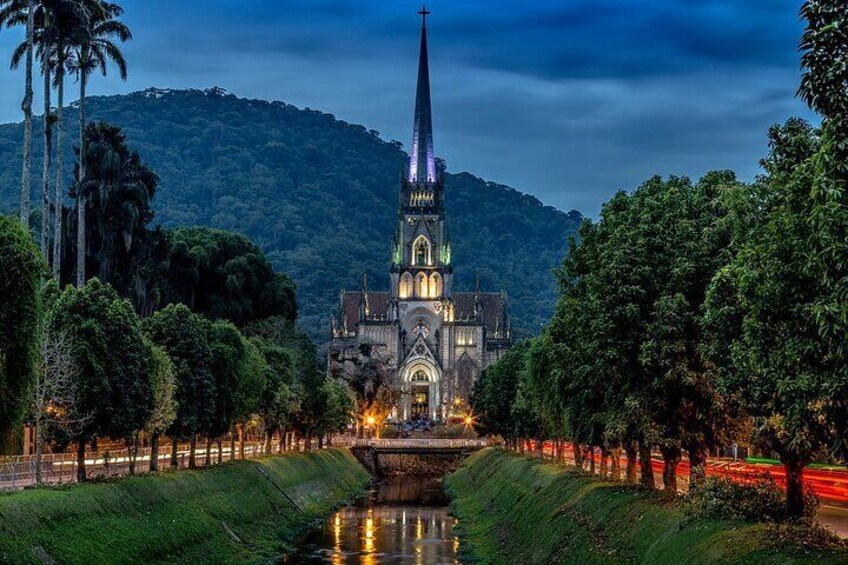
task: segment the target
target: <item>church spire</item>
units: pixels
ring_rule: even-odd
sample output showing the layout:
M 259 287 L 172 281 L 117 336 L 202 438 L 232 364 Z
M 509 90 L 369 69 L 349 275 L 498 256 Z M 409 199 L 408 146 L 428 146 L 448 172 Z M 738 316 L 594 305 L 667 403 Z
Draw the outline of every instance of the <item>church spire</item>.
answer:
M 430 89 L 426 18 L 430 13 L 424 6 L 419 13 L 422 17 L 422 27 L 418 77 L 416 97 L 412 150 L 410 156 L 409 181 L 413 183 L 436 183 L 436 166 L 434 149 Z

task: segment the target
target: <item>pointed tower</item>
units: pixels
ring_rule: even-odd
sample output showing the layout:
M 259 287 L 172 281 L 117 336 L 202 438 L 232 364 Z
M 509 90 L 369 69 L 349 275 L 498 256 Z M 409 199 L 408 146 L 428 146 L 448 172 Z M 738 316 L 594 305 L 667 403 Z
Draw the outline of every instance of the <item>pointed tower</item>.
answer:
M 391 280 L 393 298 L 397 300 L 440 300 L 450 298 L 452 271 L 450 264 L 451 252 L 445 219 L 444 202 L 444 178 L 437 170 L 434 150 L 426 18 L 431 13 L 424 8 L 419 13 L 422 17 L 421 37 L 413 130 L 413 137 L 408 170 L 401 180 L 398 226 L 393 242 Z
M 422 24 L 418 74 L 414 120 L 413 141 L 410 162 L 408 179 L 410 183 L 431 184 L 436 182 L 436 167 L 433 138 L 432 115 L 429 74 L 429 61 L 427 43 L 426 17 L 431 13 L 424 7 L 419 13 L 422 17 Z

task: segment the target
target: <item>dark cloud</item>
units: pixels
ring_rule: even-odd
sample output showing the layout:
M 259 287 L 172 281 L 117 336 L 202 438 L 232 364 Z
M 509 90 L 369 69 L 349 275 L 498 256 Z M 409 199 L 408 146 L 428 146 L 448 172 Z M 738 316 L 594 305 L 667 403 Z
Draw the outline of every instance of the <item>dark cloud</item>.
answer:
M 545 0 L 518 3 L 514 0 L 431 0 L 431 46 L 437 150 L 454 170 L 466 169 L 493 180 L 509 183 L 561 208 L 577 208 L 593 214 L 616 189 L 634 187 L 651 174 L 700 174 L 712 168 L 733 168 L 750 179 L 757 171 L 757 162 L 765 150 L 765 128 L 805 110 L 793 97 L 798 78 L 799 3 L 770 0 Z M 125 48 L 132 69 L 129 83 L 97 78 L 90 85 L 94 94 L 124 92 L 154 85 L 168 87 L 222 86 L 242 96 L 274 99 L 325 110 L 406 143 L 410 137 L 420 1 L 253 0 L 123 0 L 136 39 Z M 21 73 L 0 73 L 0 121 L 19 119 Z M 9 53 L 20 34 L 0 32 L 0 52 Z

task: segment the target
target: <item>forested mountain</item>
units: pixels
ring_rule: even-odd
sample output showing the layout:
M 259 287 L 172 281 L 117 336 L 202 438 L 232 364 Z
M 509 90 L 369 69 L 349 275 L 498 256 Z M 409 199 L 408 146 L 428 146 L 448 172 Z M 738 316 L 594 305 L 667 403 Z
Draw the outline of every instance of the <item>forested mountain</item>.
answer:
M 256 242 L 268 255 L 276 268 L 289 274 L 297 284 L 301 320 L 312 336 L 322 340 L 341 288 L 356 289 L 365 270 L 375 291 L 387 286 L 391 236 L 395 227 L 400 172 L 406 157 L 399 143 L 383 141 L 377 132 L 335 119 L 332 115 L 279 102 L 240 99 L 221 90 L 149 90 L 128 95 L 89 98 L 86 106 L 90 121 L 104 120 L 123 128 L 128 143 L 161 177 L 155 201 L 156 221 L 167 227 L 202 225 L 240 232 Z M 507 290 L 515 330 L 534 333 L 551 315 L 555 298 L 555 280 L 550 271 L 560 263 L 567 249 L 567 239 L 582 219 L 578 212 L 563 213 L 509 187 L 485 181 L 468 173 L 447 174 L 446 189 L 448 220 L 453 243 L 456 289 L 472 289 L 477 271 L 487 290 Z M 18 205 L 20 178 L 20 144 L 23 136 L 21 124 L 0 125 L 0 212 L 12 212 Z M 40 186 L 41 142 L 37 137 L 34 146 L 34 188 Z M 66 113 L 68 139 L 78 140 L 76 112 L 73 107 Z M 41 132 L 40 120 L 35 119 L 34 132 Z M 69 144 L 66 159 L 74 158 Z

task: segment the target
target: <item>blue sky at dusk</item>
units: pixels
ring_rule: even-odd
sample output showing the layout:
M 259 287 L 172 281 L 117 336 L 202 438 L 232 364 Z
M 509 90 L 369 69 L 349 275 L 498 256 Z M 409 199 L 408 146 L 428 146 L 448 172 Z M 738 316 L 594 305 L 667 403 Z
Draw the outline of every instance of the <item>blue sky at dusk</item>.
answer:
M 617 189 L 631 189 L 653 174 L 699 175 L 713 168 L 731 168 L 748 180 L 758 173 L 757 163 L 766 150 L 765 135 L 768 126 L 794 115 L 811 116 L 794 96 L 799 77 L 797 46 L 802 29 L 797 15 L 801 0 L 535 0 L 526 3 L 513 0 L 436 0 L 428 3 L 436 151 L 454 172 L 467 170 L 487 179 L 509 184 L 563 210 L 575 208 L 593 216 Z M 135 39 L 124 49 L 130 64 L 130 80 L 94 77 L 91 94 L 123 93 L 153 86 L 177 88 L 220 86 L 240 96 L 276 100 L 329 112 L 344 120 L 365 125 L 410 146 L 417 57 L 420 2 L 397 0 L 122 0 Z M 0 71 L 0 122 L 19 121 L 23 74 Z M 0 51 L 6 58 L 23 34 L 18 30 L 0 32 Z

